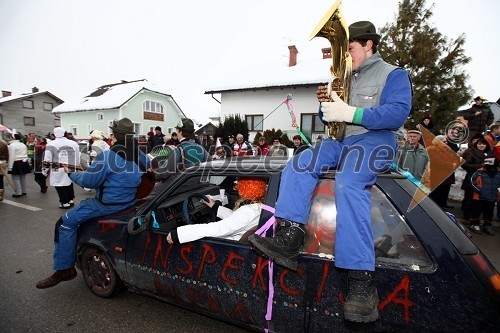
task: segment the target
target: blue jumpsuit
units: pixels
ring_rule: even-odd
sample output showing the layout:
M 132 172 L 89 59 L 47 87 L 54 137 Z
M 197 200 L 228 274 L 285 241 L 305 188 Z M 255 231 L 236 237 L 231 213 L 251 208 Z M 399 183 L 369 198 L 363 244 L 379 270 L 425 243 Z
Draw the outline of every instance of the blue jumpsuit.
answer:
M 378 174 L 386 170 L 391 165 L 397 145 L 394 132 L 402 127 L 408 117 L 411 107 L 411 84 L 407 72 L 401 69 L 394 69 L 387 77 L 380 94 L 380 105 L 364 108 L 361 126 L 367 130 L 365 133 L 346 137 L 343 142 L 327 139 L 296 156 L 288 163 L 282 174 L 280 185 L 280 193 L 276 207 L 275 216 L 306 225 L 308 218 L 312 196 L 320 175 L 326 170 L 338 168 L 336 176 L 336 196 L 337 218 L 335 252 L 335 263 L 337 267 L 353 270 L 364 270 L 375 271 L 375 258 L 373 238 L 371 229 L 370 196 L 370 188 L 375 182 Z M 363 63 L 358 74 L 354 73 L 353 80 L 357 80 L 357 75 L 370 75 L 370 65 Z M 351 94 L 363 95 L 364 87 L 356 87 L 360 91 L 351 90 Z M 371 62 L 382 60 L 378 54 Z M 364 99 L 373 97 L 368 95 Z
M 75 207 L 67 212 L 61 217 L 62 223 L 58 222 L 55 232 L 55 249 L 53 257 L 54 263 L 53 270 L 61 270 L 73 267 L 76 261 L 77 235 L 77 229 L 79 225 L 92 218 L 121 211 L 135 204 L 136 191 L 141 182 L 142 174 L 138 165 L 133 161 L 128 161 L 109 149 L 98 155 L 87 170 L 83 173 L 71 173 L 70 177 L 72 181 L 82 187 L 95 188 L 96 192 L 95 198 L 83 200 Z M 142 152 L 139 157 L 142 164 L 148 168 L 149 162 Z

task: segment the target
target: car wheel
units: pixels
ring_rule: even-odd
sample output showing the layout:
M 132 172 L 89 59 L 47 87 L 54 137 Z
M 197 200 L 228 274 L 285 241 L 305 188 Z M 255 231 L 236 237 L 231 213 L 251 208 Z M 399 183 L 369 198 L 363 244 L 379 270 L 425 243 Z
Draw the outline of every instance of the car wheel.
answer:
M 108 259 L 102 252 L 94 248 L 90 247 L 85 249 L 81 257 L 81 266 L 84 279 L 87 285 L 93 293 L 100 297 L 111 297 L 117 294 L 124 289 L 124 285 Z

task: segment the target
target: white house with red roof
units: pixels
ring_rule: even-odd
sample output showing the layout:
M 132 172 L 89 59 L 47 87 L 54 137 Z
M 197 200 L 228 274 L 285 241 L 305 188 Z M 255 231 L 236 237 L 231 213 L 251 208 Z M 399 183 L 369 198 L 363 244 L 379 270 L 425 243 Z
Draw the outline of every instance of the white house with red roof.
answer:
M 292 126 L 292 118 L 285 103 L 288 93 L 292 94 L 292 104 L 297 123 L 304 134 L 314 140 L 317 136 L 325 134 L 325 127 L 318 117 L 318 102 L 316 98 L 316 90 L 318 86 L 326 84 L 330 79 L 330 67 L 332 63 L 330 48 L 324 48 L 304 59 L 298 58 L 298 48 L 292 44 L 289 48 L 289 57 L 279 63 L 259 64 L 239 68 L 224 75 L 204 93 L 210 94 L 215 98 L 220 98 L 221 108 L 221 119 L 228 115 L 237 114 L 248 121 L 250 141 L 254 138 L 257 132 L 262 132 L 268 129 L 280 129 L 287 134 L 290 139 L 297 134 L 297 130 Z

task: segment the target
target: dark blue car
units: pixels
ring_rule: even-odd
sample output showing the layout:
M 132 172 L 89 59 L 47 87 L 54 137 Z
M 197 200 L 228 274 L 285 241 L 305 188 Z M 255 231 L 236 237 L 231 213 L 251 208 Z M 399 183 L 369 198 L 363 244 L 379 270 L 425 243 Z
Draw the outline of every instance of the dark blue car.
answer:
M 247 234 L 238 241 L 210 237 L 181 245 L 168 245 L 166 236 L 170 230 L 186 223 L 204 223 L 215 220 L 212 211 L 199 201 L 201 195 L 218 195 L 220 189 L 225 189 L 230 207 L 234 200 L 233 182 L 239 177 L 251 175 L 265 178 L 269 184 L 265 204 L 274 207 L 278 194 L 280 175 L 286 159 L 246 159 L 209 162 L 177 176 L 160 195 L 137 208 L 90 221 L 79 228 L 78 264 L 91 291 L 101 297 L 111 297 L 125 288 L 252 330 L 283 332 L 363 331 L 448 331 L 497 331 L 500 323 L 500 276 L 456 222 L 452 220 L 428 197 L 408 211 L 416 186 L 398 173 L 382 174 L 372 189 L 372 225 L 377 259 L 376 266 L 380 318 L 373 324 L 355 324 L 343 320 L 343 304 L 346 291 L 346 272 L 336 268 L 334 248 L 336 224 L 335 191 L 335 172 L 328 172 L 320 179 L 314 195 L 307 229 L 308 233 L 296 273 L 274 264 L 273 276 L 272 319 L 266 320 L 269 287 L 268 260 L 258 255 L 246 242 Z M 260 220 L 262 226 L 272 215 L 263 209 Z

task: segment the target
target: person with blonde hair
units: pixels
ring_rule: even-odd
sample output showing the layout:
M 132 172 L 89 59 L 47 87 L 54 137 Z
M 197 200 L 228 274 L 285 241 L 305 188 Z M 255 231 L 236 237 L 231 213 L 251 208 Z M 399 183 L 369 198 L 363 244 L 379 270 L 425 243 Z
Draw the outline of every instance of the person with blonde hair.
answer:
M 109 137 L 106 133 L 99 130 L 93 130 L 90 135 L 93 142 L 91 146 L 92 148 L 90 155 L 91 160 L 92 160 L 100 153 L 106 151 L 110 149 L 110 147 L 104 140 L 108 139 Z
M 198 224 L 182 226 L 170 232 L 167 236 L 167 240 L 170 244 L 177 243 L 181 244 L 197 240 L 206 237 L 218 237 L 233 240 L 238 240 L 250 229 L 258 225 L 260 215 L 267 188 L 267 183 L 265 179 L 252 177 L 253 178 L 239 178 L 237 185 L 238 192 L 240 197 L 236 202 L 233 210 L 220 205 L 220 203 L 209 198 L 209 201 L 203 201 L 204 204 L 217 211 L 217 217 L 222 220 L 205 224 Z

